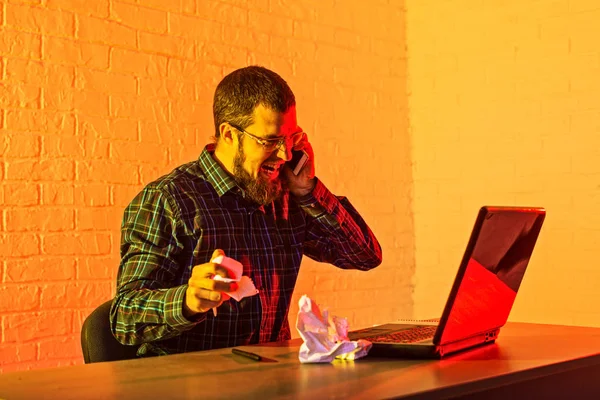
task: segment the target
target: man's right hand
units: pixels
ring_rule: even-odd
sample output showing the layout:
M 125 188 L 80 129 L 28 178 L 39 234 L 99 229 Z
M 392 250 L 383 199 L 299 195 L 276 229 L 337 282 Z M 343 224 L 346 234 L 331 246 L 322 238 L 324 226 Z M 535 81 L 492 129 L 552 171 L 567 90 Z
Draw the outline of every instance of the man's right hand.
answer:
M 228 270 L 216 263 L 208 262 L 193 267 L 191 276 L 188 282 L 188 286 L 183 307 L 183 313 L 186 318 L 190 318 L 196 314 L 206 312 L 211 309 L 217 307 L 230 298 L 225 292 L 232 292 L 237 290 L 237 283 L 234 282 L 228 283 L 212 279 L 215 275 L 219 275 L 225 278 L 234 278 L 228 275 Z M 223 250 L 218 249 L 213 252 L 211 260 L 220 255 L 225 255 Z

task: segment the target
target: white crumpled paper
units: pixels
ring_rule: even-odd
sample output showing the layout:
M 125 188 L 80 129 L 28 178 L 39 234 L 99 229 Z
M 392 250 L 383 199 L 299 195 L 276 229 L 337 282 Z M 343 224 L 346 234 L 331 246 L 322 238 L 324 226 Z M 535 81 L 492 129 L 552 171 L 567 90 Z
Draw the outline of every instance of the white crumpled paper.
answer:
M 221 255 L 214 258 L 211 262 L 219 264 L 230 271 L 235 278 L 224 278 L 219 275 L 214 276 L 214 280 L 226 282 L 237 282 L 238 286 L 237 290 L 233 292 L 225 292 L 230 296 L 239 302 L 242 298 L 256 295 L 258 291 L 250 277 L 246 276 L 242 276 L 243 270 L 242 264 L 236 260 Z
M 350 341 L 348 337 L 348 322 L 345 318 L 330 316 L 327 310 L 321 312 L 317 304 L 304 294 L 299 301 L 299 310 L 297 318 L 296 327 L 304 342 L 300 347 L 299 356 L 300 363 L 323 363 L 330 362 L 335 359 L 352 360 L 358 359 L 367 355 L 372 346 L 371 342 L 364 340 Z

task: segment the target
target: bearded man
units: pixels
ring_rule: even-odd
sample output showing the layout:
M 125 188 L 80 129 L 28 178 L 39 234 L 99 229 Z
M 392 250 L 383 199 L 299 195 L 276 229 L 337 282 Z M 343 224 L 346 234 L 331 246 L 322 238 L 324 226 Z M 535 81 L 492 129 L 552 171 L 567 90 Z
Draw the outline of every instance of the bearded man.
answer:
M 139 345 L 138 356 L 162 355 L 291 339 L 288 312 L 303 255 L 345 269 L 368 270 L 380 265 L 382 257 L 381 247 L 366 223 L 346 198 L 333 195 L 315 175 L 314 153 L 307 136 L 297 124 L 295 97 L 287 83 L 276 73 L 260 66 L 250 66 L 233 71 L 220 82 L 215 91 L 213 107 L 215 130 L 215 141 L 205 147 L 197 160 L 183 165 L 146 186 L 126 208 L 122 224 L 121 259 L 117 280 L 117 293 L 111 307 L 111 325 L 114 336 L 123 344 Z M 226 294 L 237 291 L 237 283 L 215 279 L 216 276 L 233 278 L 229 269 L 214 260 L 219 256 L 226 256 L 242 263 L 243 274 L 251 279 L 259 293 L 236 301 Z M 288 162 L 292 157 L 292 151 L 304 152 L 309 160 L 295 175 Z

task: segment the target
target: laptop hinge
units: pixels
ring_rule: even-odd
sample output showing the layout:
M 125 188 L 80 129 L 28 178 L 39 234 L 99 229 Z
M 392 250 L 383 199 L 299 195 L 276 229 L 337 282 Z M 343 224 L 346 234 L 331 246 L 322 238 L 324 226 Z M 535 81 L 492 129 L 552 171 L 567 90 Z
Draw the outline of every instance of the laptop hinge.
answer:
M 467 338 L 459 340 L 454 342 L 442 344 L 438 345 L 439 352 L 440 356 L 443 356 L 452 353 L 479 345 L 489 343 L 493 343 L 497 339 L 500 329 L 496 327 L 496 329 L 483 333 Z

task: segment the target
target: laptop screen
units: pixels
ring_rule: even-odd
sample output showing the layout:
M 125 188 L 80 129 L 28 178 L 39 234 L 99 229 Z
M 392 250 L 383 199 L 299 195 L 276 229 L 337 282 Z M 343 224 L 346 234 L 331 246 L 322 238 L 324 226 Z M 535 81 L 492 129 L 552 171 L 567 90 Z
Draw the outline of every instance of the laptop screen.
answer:
M 492 207 L 482 207 L 480 211 L 462 262 L 433 342 L 439 344 L 449 343 L 501 327 L 506 323 L 538 237 L 545 215 L 545 210 L 540 208 Z

